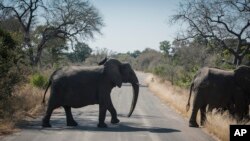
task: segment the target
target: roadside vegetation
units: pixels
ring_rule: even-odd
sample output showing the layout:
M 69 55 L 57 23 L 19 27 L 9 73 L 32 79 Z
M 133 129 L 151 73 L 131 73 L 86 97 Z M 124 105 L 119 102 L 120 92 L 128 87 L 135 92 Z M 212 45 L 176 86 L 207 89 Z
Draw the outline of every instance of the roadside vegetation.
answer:
M 181 3 L 177 13 L 172 16 L 171 23 L 176 24 L 184 23 L 184 30 L 180 32 L 174 41 L 159 41 L 159 48 L 155 49 L 147 48 L 143 50 L 137 50 L 124 53 L 117 53 L 105 48 L 92 48 L 85 42 L 101 32 L 103 25 L 103 21 L 98 11 L 90 2 L 78 0 L 59 1 L 51 1 L 47 4 L 42 0 L 30 1 L 22 0 L 16 5 L 15 1 L 9 2 L 4 0 L 0 2 L 0 134 L 7 134 L 14 130 L 16 124 L 26 118 L 32 118 L 42 113 L 44 108 L 41 104 L 44 89 L 48 82 L 48 78 L 53 71 L 63 66 L 74 65 L 95 65 L 106 56 L 115 58 L 123 62 L 127 62 L 131 64 L 133 68 L 139 71 L 150 72 L 156 75 L 149 81 L 150 89 L 176 109 L 179 112 L 186 117 L 190 114 L 184 111 L 188 95 L 187 91 L 194 76 L 199 69 L 204 66 L 213 67 L 229 70 L 233 69 L 240 65 L 250 65 L 250 21 L 249 23 L 250 11 L 249 2 L 241 0 L 197 0 L 189 0 Z M 222 140 L 228 140 L 226 132 L 221 135 L 221 131 L 228 131 L 228 125 L 236 122 L 223 116 L 225 115 L 213 115 L 208 117 L 208 121 L 216 121 L 207 125 L 208 131 L 217 136 Z M 37 20 L 38 16 L 43 18 L 43 20 Z M 37 24 L 42 21 L 47 22 Z

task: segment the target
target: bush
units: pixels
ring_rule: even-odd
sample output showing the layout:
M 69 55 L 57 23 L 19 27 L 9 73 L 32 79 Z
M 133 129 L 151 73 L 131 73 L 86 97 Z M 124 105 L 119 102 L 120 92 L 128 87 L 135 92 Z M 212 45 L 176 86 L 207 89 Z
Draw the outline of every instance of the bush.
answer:
M 18 63 L 20 59 L 21 58 L 17 48 L 16 45 L 15 41 L 12 38 L 9 33 L 4 31 L 1 28 L 0 30 L 0 101 L 5 99 L 10 96 L 11 96 L 13 88 L 14 88 L 15 84 L 17 84 L 21 78 L 20 72 L 18 70 Z
M 175 79 L 174 84 L 183 88 L 189 88 L 189 87 L 191 84 L 193 79 L 199 68 L 197 68 L 199 67 L 194 65 L 191 69 L 183 68 L 185 67 L 180 67 L 180 66 L 175 68 Z
M 41 89 L 31 86 L 31 84 L 23 83 L 22 83 L 14 87 L 12 94 L 13 93 L 11 97 L 4 98 L 6 99 L 1 101 L 0 102 L 0 136 L 4 134 L 8 134 L 13 132 L 16 124 L 23 123 L 23 119 L 28 118 L 26 117 L 34 118 L 39 115 L 43 113 L 45 107 L 41 105 L 41 103 L 42 99 L 40 94 L 43 94 L 43 91 Z
M 30 79 L 30 84 L 31 82 L 32 86 L 39 88 L 45 88 L 47 86 L 48 82 L 48 78 L 45 76 L 39 73 L 36 73 L 32 75 Z
M 152 71 L 153 68 L 162 64 L 164 64 L 164 59 L 163 55 L 159 52 L 153 49 L 146 48 L 136 59 L 137 64 L 135 68 L 135 69 L 144 71 L 148 72 L 146 71 Z
M 159 76 L 164 76 L 166 72 L 165 71 L 165 67 L 163 66 L 158 66 L 153 69 L 153 73 Z

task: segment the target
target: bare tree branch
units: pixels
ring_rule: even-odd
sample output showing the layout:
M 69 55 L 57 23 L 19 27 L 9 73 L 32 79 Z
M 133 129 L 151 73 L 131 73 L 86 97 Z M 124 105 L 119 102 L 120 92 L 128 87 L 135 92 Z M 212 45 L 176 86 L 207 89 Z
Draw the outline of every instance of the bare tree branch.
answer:
M 249 48 L 248 44 L 250 44 L 249 40 L 250 32 L 250 19 L 249 21 L 250 12 L 247 10 L 250 6 L 250 2 L 246 0 L 222 0 L 224 1 L 218 0 L 209 1 L 199 0 L 190 0 L 181 3 L 179 13 L 173 16 L 172 20 L 175 24 L 178 21 L 184 22 L 188 24 L 188 26 L 185 31 L 186 31 L 186 35 L 181 39 L 178 38 L 178 40 L 184 40 L 201 36 L 205 39 L 213 40 L 217 42 L 219 46 L 230 52 L 235 58 L 234 64 L 237 65 L 239 64 L 246 54 L 249 54 Z M 231 44 L 228 45 L 227 43 L 230 38 L 232 42 L 233 41 L 237 43 L 235 45 Z
M 100 33 L 100 29 L 103 25 L 103 21 L 99 14 L 98 10 L 93 7 L 88 1 L 78 0 L 66 0 L 46 1 L 46 6 L 42 0 L 17 0 L 10 2 L 3 1 L 0 2 L 0 13 L 6 13 L 13 16 L 14 15 L 22 26 L 24 34 L 24 48 L 28 48 L 28 53 L 30 58 L 31 64 L 36 65 L 38 62 L 42 53 L 42 50 L 47 46 L 45 46 L 48 41 L 53 39 L 58 38 L 66 40 L 76 39 L 80 37 L 83 38 L 93 38 L 94 33 Z M 31 37 L 38 25 L 36 25 L 36 18 L 38 14 L 40 18 L 43 17 L 46 22 L 39 24 L 43 26 L 43 30 L 40 30 L 37 36 L 36 42 L 32 41 L 33 37 Z M 37 49 L 36 53 L 33 52 L 35 47 Z
M 250 10 L 250 3 L 249 5 L 250 2 L 247 0 L 242 0 L 244 1 L 240 0 L 228 0 L 227 2 L 229 3 L 237 9 L 238 11 L 243 12 L 249 12 Z

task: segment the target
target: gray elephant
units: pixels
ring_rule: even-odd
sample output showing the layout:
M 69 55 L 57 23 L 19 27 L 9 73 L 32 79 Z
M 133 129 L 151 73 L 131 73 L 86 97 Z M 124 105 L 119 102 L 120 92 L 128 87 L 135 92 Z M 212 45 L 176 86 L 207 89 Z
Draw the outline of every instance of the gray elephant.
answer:
M 194 91 L 194 95 L 192 113 L 189 122 L 189 127 L 197 127 L 199 126 L 196 121 L 197 112 L 200 110 L 201 118 L 201 125 L 204 125 L 206 118 L 206 108 L 209 104 L 209 111 L 213 108 L 221 108 L 226 109 L 233 106 L 233 110 L 237 115 L 238 119 L 242 119 L 243 116 L 249 113 L 250 89 L 250 67 L 246 66 L 241 66 L 236 69 L 232 71 L 227 71 L 215 68 L 210 68 L 206 67 L 201 69 L 195 76 L 191 85 L 189 97 L 186 109 L 188 112 L 190 105 L 190 100 L 192 91 Z
M 50 77 L 49 84 L 44 94 L 43 102 L 44 102 L 46 93 L 51 84 L 51 92 L 48 103 L 47 111 L 42 121 L 42 127 L 51 127 L 50 122 L 50 118 L 52 113 L 55 108 L 62 106 L 64 109 L 66 114 L 67 126 L 77 126 L 77 122 L 73 118 L 71 111 L 71 108 L 78 108 L 89 105 L 95 104 L 99 104 L 99 122 L 97 126 L 103 128 L 108 127 L 105 123 L 106 112 L 107 110 L 112 114 L 111 123 L 115 124 L 120 122 L 117 117 L 117 113 L 112 103 L 111 98 L 111 91 L 115 86 L 121 87 L 123 83 L 131 83 L 133 88 L 133 98 L 131 106 L 128 116 L 129 118 L 133 112 L 137 102 L 139 91 L 139 84 L 138 79 L 135 73 L 131 67 L 129 63 L 122 63 L 115 59 L 104 59 L 98 66 L 88 67 L 78 66 L 64 67 L 55 71 Z

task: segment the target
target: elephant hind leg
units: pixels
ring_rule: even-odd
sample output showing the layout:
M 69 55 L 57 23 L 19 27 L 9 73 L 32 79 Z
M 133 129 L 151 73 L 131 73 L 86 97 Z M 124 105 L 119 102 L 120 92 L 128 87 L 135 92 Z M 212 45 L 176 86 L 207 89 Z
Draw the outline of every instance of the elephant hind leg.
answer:
M 73 118 L 71 110 L 71 107 L 67 106 L 63 106 L 66 114 L 67 126 L 77 126 L 78 124 L 77 123 Z
M 207 119 L 206 116 L 206 106 L 207 105 L 203 106 L 200 108 L 200 112 L 201 120 L 200 119 L 201 126 L 205 126 L 204 125 Z
M 46 115 L 43 117 L 42 122 L 42 127 L 51 127 L 50 120 L 51 115 L 53 111 L 55 108 L 54 108 L 50 106 L 47 107 Z
M 196 121 L 196 117 L 199 109 L 194 107 L 193 107 L 191 116 L 189 122 L 189 127 L 199 127 L 199 126 Z

